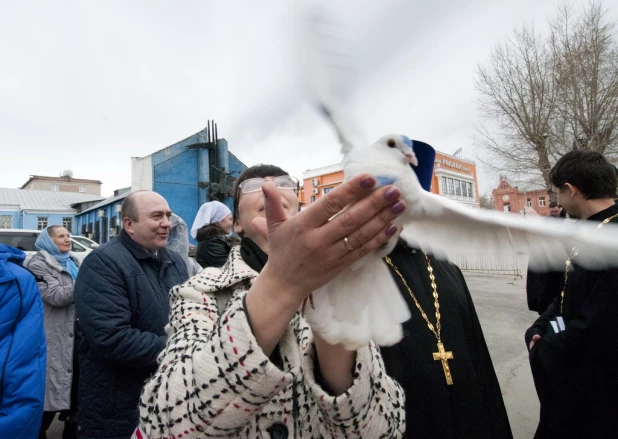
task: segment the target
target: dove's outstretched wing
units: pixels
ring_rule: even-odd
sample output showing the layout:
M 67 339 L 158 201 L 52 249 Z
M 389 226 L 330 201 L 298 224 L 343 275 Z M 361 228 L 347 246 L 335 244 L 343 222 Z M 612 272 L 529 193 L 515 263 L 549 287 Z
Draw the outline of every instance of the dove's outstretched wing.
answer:
M 420 200 L 410 200 L 409 203 L 416 203 L 416 208 L 412 207 L 409 218 L 405 223 L 401 237 L 410 244 L 417 244 L 439 257 L 455 254 L 488 255 L 528 254 L 530 258 L 529 265 L 537 270 L 563 270 L 567 259 L 575 246 L 578 251 L 576 262 L 585 268 L 596 270 L 612 267 L 618 267 L 618 227 L 610 223 L 598 229 L 598 223 L 531 216 L 522 216 L 487 210 L 474 209 L 435 194 L 423 193 Z
M 295 54 L 297 71 L 296 75 L 311 104 L 330 122 L 337 134 L 342 147 L 342 154 L 347 154 L 355 145 L 366 145 L 360 125 L 355 122 L 350 101 L 354 88 L 356 72 L 353 66 L 351 38 L 344 33 L 342 24 L 335 21 L 334 14 L 328 13 L 326 5 L 306 4 L 300 15 L 298 26 L 300 31 Z

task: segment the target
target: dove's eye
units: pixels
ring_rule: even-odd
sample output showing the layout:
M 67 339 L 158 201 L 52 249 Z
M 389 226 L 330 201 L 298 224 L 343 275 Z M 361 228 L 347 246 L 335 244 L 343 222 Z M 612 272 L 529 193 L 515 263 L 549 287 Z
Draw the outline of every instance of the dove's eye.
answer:
M 394 139 L 389 139 L 387 142 L 387 146 L 391 147 L 389 148 L 394 148 L 396 147 L 396 143 Z

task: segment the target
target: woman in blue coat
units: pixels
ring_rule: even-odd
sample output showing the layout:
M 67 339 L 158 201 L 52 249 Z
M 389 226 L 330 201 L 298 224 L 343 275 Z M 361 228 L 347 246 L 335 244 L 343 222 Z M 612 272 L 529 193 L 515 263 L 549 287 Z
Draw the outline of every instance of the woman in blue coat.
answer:
M 15 248 L 0 244 L 0 432 L 2 437 L 17 439 L 34 439 L 38 435 L 42 417 L 45 386 L 46 352 L 46 344 L 43 326 L 43 306 L 34 276 L 21 266 L 25 258 L 25 254 Z

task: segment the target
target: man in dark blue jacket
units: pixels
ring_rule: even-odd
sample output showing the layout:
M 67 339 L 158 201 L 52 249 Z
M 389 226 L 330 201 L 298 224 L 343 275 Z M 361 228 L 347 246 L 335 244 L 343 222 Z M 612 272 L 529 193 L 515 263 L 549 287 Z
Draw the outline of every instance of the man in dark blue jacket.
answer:
M 0 243 L 0 436 L 4 438 L 19 439 L 32 439 L 38 436 L 42 418 L 45 387 L 46 353 L 46 343 L 43 322 L 43 307 L 39 289 L 33 275 L 21 265 L 25 258 L 25 253 Z
M 164 329 L 169 317 L 168 291 L 175 285 L 185 282 L 188 278 L 187 267 L 181 256 L 166 249 L 171 225 L 171 210 L 163 197 L 151 191 L 136 191 L 126 197 L 122 206 L 123 229 L 118 238 L 104 244 L 89 255 L 81 266 L 75 286 L 75 301 L 77 314 L 84 338 L 79 350 L 80 366 L 79 396 L 78 400 L 79 416 L 78 437 L 84 439 L 104 438 L 109 439 L 129 438 L 138 424 L 138 405 L 141 389 L 145 381 L 157 368 L 157 356 L 164 349 L 166 340 Z

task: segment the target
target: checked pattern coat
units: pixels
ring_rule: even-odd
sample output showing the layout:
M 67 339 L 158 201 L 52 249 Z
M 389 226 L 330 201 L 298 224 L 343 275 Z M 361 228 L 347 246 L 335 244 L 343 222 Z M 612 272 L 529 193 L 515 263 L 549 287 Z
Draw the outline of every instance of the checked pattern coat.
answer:
M 401 438 L 405 427 L 404 395 L 400 386 L 386 375 L 379 349 L 373 344 L 358 351 L 353 384 L 345 393 L 337 397 L 332 396 L 317 383 L 314 372 L 315 354 L 310 326 L 297 312 L 279 343 L 283 367 L 279 368 L 266 357 L 255 340 L 245 314 L 243 299 L 258 274 L 243 261 L 237 245 L 222 268 L 210 267 L 171 291 L 171 312 L 166 349 L 159 356 L 160 364 L 157 372 L 144 387 L 140 404 L 140 425 L 133 438 L 253 438 L 271 437 L 274 426 L 285 429 L 291 438 Z M 216 294 L 231 296 L 224 311 L 220 315 L 217 304 Z

